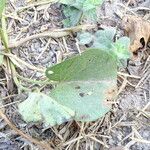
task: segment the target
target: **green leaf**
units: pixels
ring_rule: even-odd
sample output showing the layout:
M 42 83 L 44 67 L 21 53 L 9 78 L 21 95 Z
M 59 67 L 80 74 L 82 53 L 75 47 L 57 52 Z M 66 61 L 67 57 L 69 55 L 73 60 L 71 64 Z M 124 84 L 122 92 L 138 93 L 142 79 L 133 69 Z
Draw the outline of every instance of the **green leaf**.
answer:
M 69 7 L 68 6 L 64 7 L 63 11 L 65 16 L 66 16 L 67 20 L 66 18 L 63 22 L 65 27 L 76 26 L 80 21 L 80 19 L 82 15 L 82 11 L 80 11 L 80 10 L 73 7 Z
M 62 105 L 67 107 L 74 111 L 75 111 L 75 115 L 74 119 L 82 121 L 92 121 L 97 119 L 103 115 L 110 110 L 110 106 L 105 103 L 108 97 L 108 91 L 113 89 L 114 91 L 116 86 L 117 70 L 117 62 L 111 54 L 99 49 L 89 49 L 84 52 L 80 55 L 78 55 L 59 64 L 47 69 L 46 75 L 50 80 L 59 81 L 60 83 L 51 91 L 50 96 Z
M 116 60 L 112 57 L 111 53 L 106 52 L 100 49 L 88 49 L 80 55 L 75 56 L 61 63 L 47 69 L 46 71 L 46 75 L 50 80 L 57 81 L 61 81 L 59 82 L 66 81 L 77 81 L 81 80 L 85 81 L 90 79 L 97 80 L 109 79 L 113 79 L 114 75 L 116 75 Z M 105 68 L 103 67 L 106 66 Z
M 101 5 L 102 4 L 104 0 L 86 0 L 86 2 L 90 3 L 96 6 L 97 5 Z
M 113 50 L 116 55 L 119 59 L 127 59 L 131 57 L 132 55 L 133 54 L 129 51 L 130 39 L 127 37 L 122 37 L 118 39 L 112 46 L 113 46 Z
M 83 11 L 85 12 L 95 8 L 95 5 L 94 4 L 89 2 L 89 0 L 86 0 L 83 5 Z
M 95 39 L 93 45 L 94 48 L 100 48 L 104 50 L 110 51 L 112 47 L 113 39 L 116 33 L 116 29 L 112 27 L 108 27 L 103 30 L 98 30 L 95 35 Z
M 110 110 L 110 105 L 107 104 L 106 100 L 114 97 L 114 92 L 116 88 L 117 70 L 116 59 L 110 55 L 112 54 L 106 52 L 99 49 L 89 49 L 84 52 L 80 55 L 78 55 L 63 62 L 52 67 L 47 69 L 46 73 L 47 77 L 51 80 L 58 81 L 60 82 L 55 88 L 51 90 L 49 96 L 41 93 L 35 93 L 37 92 L 30 93 L 28 98 L 23 102 L 19 106 L 19 111 L 25 121 L 29 122 L 33 121 L 34 122 L 43 122 L 46 126 L 50 125 L 52 126 L 58 124 L 58 125 L 69 120 L 75 119 L 81 121 L 92 121 L 97 119 L 102 116 Z
M 83 45 L 88 44 L 93 40 L 93 35 L 91 33 L 87 32 L 84 32 L 78 35 L 79 43 L 79 44 Z
M 29 95 L 27 99 L 23 102 L 19 104 L 19 111 L 25 121 L 29 122 L 33 121 L 34 122 L 44 122 L 46 127 L 47 126 L 49 125 L 53 126 L 57 124 L 60 124 L 69 120 L 75 115 L 74 111 L 60 104 L 55 101 L 50 97 L 42 93 L 38 93 L 34 92 L 33 93 L 29 93 Z
M 2 14 L 5 8 L 5 6 L 6 0 L 0 0 L 0 19 L 2 16 Z
M 3 15 L 3 14 L 5 10 L 5 6 L 6 0 L 1 0 L 0 3 L 0 36 L 4 45 L 7 50 L 8 46 L 8 42 L 7 27 L 6 20 L 4 16 Z
M 96 22 L 97 20 L 97 16 L 96 9 L 94 8 L 92 9 L 91 9 L 87 11 L 84 13 L 84 17 L 90 20 L 90 22 Z
M 74 0 L 73 2 L 65 0 L 64 3 L 62 0 L 62 3 L 67 5 L 66 7 L 68 8 L 69 6 L 70 10 L 69 11 L 64 10 L 64 15 L 68 18 L 66 19 L 70 18 L 70 23 L 68 23 L 68 20 L 66 20 L 64 21 L 64 25 L 66 25 L 66 23 L 72 25 L 70 26 L 74 26 L 78 24 L 81 19 L 86 18 L 90 19 L 92 22 L 97 20 L 96 7 L 97 6 L 101 4 L 102 2 L 102 0 Z M 75 13 L 74 9 L 78 10 L 78 12 L 76 11 Z M 65 7 L 64 9 L 66 9 Z
M 83 11 L 88 11 L 92 9 L 93 9 L 97 8 L 95 7 L 102 4 L 103 0 L 84 0 L 83 7 Z
M 76 0 L 70 5 L 82 11 L 84 2 L 86 1 L 84 0 Z
M 103 30 L 99 30 L 93 35 L 88 32 L 85 33 L 85 36 L 84 34 L 78 37 L 80 44 L 84 44 L 83 45 L 91 42 L 92 41 L 93 41 L 93 45 L 91 47 L 103 49 L 104 50 L 112 53 L 112 55 L 116 55 L 119 61 L 122 60 L 126 60 L 132 56 L 132 54 L 129 50 L 130 40 L 128 37 L 122 37 L 115 41 L 114 40 L 115 35 L 116 33 L 116 29 L 112 27 L 108 27 Z
M 71 27 L 72 26 L 69 18 L 62 20 L 63 26 L 66 27 Z
M 77 81 L 79 82 L 75 81 L 77 82 L 61 83 L 50 93 L 50 96 L 54 98 L 56 101 L 65 106 L 75 111 L 75 115 L 74 119 L 78 121 L 93 121 L 105 115 L 110 109 L 110 105 L 108 105 L 106 101 L 107 99 L 107 90 L 111 88 L 114 89 L 115 89 L 116 82 L 112 81 L 96 81 L 98 82 L 86 81 L 85 82 Z
M 70 5 L 75 2 L 73 1 L 75 0 L 58 0 L 59 2 L 63 4 Z

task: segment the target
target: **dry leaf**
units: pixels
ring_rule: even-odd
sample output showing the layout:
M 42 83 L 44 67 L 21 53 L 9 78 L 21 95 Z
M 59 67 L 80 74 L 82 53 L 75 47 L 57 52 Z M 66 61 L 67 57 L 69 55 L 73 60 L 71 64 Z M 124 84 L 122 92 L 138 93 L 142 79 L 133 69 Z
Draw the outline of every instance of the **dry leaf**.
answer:
M 131 52 L 136 52 L 138 49 L 145 48 L 145 47 L 150 39 L 150 22 L 149 22 L 145 20 L 140 17 L 130 15 L 126 15 L 128 16 L 123 17 L 122 24 L 123 29 L 126 31 L 127 36 L 129 36 L 131 41 L 130 48 Z

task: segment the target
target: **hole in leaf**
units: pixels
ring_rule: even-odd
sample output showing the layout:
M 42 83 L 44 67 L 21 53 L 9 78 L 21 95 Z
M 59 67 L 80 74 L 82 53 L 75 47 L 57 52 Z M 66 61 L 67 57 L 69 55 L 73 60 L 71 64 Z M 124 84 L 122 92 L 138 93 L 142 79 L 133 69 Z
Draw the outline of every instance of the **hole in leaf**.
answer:
M 85 96 L 85 93 L 79 93 L 80 96 L 83 97 Z
M 140 43 L 144 46 L 142 47 L 145 47 L 145 41 L 143 37 L 140 39 Z
M 89 118 L 89 115 L 83 115 L 79 118 L 81 119 L 85 119 Z
M 81 89 L 81 87 L 80 86 L 76 86 L 75 89 Z
M 138 57 L 138 52 L 136 51 L 137 52 L 133 52 L 133 55 L 136 57 Z

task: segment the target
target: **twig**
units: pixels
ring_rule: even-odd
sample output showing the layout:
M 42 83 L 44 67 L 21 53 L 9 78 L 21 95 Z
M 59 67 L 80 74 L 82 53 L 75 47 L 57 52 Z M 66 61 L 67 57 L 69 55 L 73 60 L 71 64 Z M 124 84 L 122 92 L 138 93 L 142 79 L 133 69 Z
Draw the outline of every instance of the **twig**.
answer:
M 28 41 L 39 38 L 49 37 L 54 38 L 60 38 L 71 34 L 72 33 L 77 32 L 81 30 L 83 30 L 92 29 L 96 27 L 96 25 L 80 25 L 75 27 L 69 28 L 58 29 L 50 30 L 45 32 L 32 35 L 20 40 L 16 41 L 14 41 L 8 45 L 8 48 L 14 48 L 18 47 L 22 45 Z M 1 45 L 0 50 L 4 50 L 5 48 L 6 47 L 2 46 Z
M 131 78 L 140 79 L 141 77 L 140 76 L 132 75 L 127 74 L 122 72 L 117 72 L 117 74 L 122 76 Z
M 12 124 L 5 114 L 0 110 L 0 115 L 9 126 L 9 127 L 15 131 L 17 133 L 24 138 L 28 140 L 28 141 L 40 146 L 41 147 L 46 149 L 47 150 L 52 150 L 52 149 L 48 143 L 39 141 L 35 139 L 34 139 L 30 136 L 24 133 L 20 130 L 17 128 L 16 127 L 14 124 Z
M 19 76 L 18 72 L 16 76 L 22 80 L 29 83 L 38 84 L 46 84 L 44 85 L 50 84 L 54 84 L 58 82 L 56 81 L 51 81 L 47 79 L 42 80 L 38 80 L 24 77 L 20 75 Z
M 19 101 L 12 102 L 4 105 L 0 105 L 0 109 L 3 108 L 7 107 L 14 104 L 21 102 L 23 100 L 17 100 Z

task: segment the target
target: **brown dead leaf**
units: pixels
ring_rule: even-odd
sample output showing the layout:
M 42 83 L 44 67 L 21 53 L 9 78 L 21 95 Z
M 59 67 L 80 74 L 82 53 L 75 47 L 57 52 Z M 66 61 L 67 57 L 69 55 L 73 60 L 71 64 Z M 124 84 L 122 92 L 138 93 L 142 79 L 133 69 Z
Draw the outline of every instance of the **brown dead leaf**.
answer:
M 145 48 L 147 44 L 150 39 L 150 22 L 149 22 L 145 20 L 140 17 L 130 15 L 126 15 L 128 16 L 123 17 L 122 22 L 122 26 L 125 31 L 127 35 L 128 36 L 129 36 L 131 41 L 130 48 L 131 52 L 136 52 L 138 49 Z

